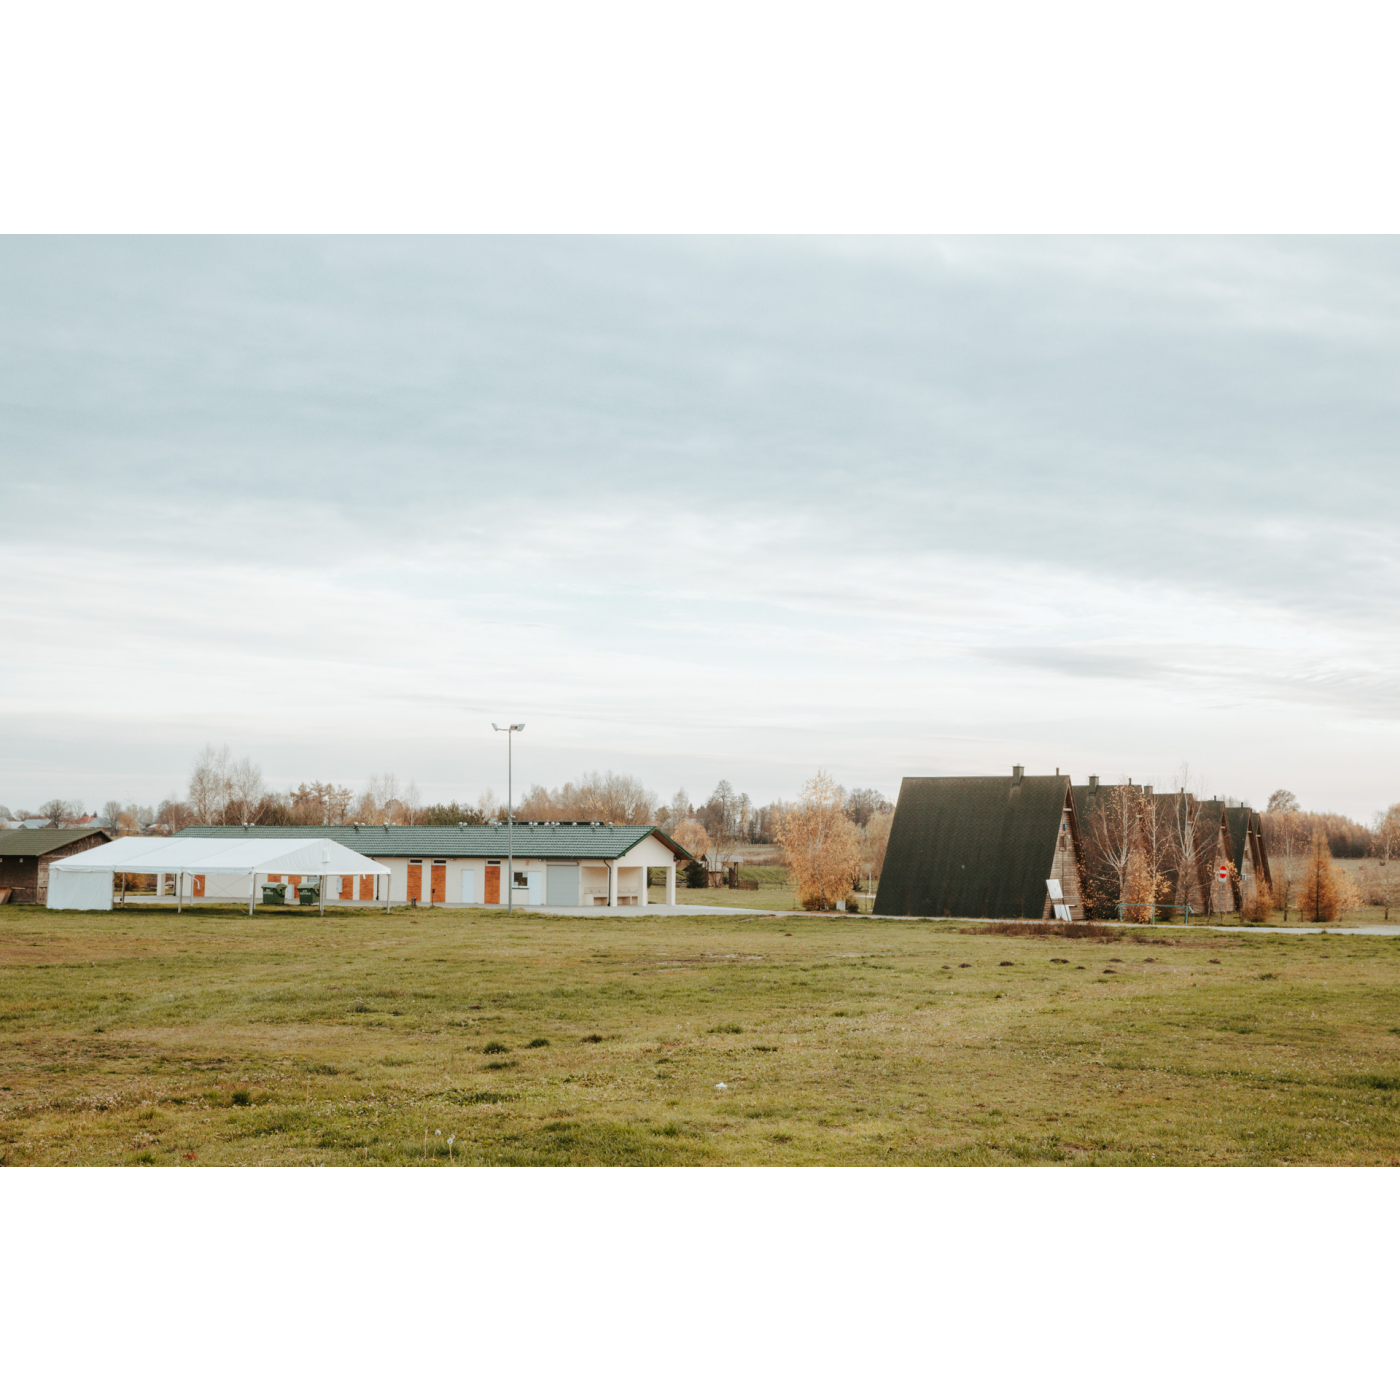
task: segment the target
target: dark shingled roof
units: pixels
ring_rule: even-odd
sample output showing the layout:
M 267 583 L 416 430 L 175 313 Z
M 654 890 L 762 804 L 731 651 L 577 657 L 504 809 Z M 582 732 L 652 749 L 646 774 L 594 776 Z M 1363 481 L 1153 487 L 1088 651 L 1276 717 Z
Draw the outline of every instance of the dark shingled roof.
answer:
M 1062 817 L 1070 789 L 1068 777 L 1024 777 L 1017 783 L 1012 777 L 912 777 L 902 780 L 874 910 L 876 914 L 1040 919 L 1046 900 L 1046 880 L 1052 869 Z
M 105 843 L 112 838 L 103 830 L 87 828 L 57 829 L 41 829 L 12 829 L 0 830 L 0 856 L 42 856 L 76 842 L 86 841 L 99 834 Z
M 1230 848 L 1230 857 L 1235 866 L 1237 874 L 1243 867 L 1252 813 L 1250 808 L 1242 806 L 1226 807 L 1225 811 L 1229 832 Z
M 178 836 L 238 839 L 261 837 L 272 839 L 328 838 L 355 852 L 374 858 L 389 856 L 479 858 L 502 859 L 507 856 L 508 834 L 506 826 L 363 825 L 359 826 L 240 826 L 186 827 Z M 693 857 L 655 826 L 614 826 L 586 823 L 515 823 L 513 841 L 513 856 L 523 859 L 619 859 L 651 834 L 683 860 Z

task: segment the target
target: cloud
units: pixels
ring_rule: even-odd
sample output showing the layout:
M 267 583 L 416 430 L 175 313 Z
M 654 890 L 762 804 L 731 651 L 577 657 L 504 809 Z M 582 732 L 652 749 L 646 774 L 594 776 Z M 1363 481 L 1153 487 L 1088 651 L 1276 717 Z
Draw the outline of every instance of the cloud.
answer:
M 348 779 L 399 752 L 419 765 L 420 784 L 467 791 L 492 751 L 458 743 L 463 718 L 507 706 L 550 717 L 529 732 L 549 761 L 623 768 L 644 752 L 652 785 L 701 787 L 726 772 L 774 795 L 807 766 L 849 763 L 851 781 L 893 783 L 903 771 L 983 763 L 1045 731 L 1047 752 L 1078 730 L 1123 742 L 1125 767 L 1148 772 L 1158 736 L 1217 746 L 1209 767 L 1235 789 L 1268 789 L 1287 752 L 1331 753 L 1318 724 L 1379 723 L 1396 696 L 1397 406 L 1392 369 L 1400 342 L 1400 247 L 1391 241 L 1265 240 L 30 239 L 0 245 L 0 514 L 24 525 L 4 543 L 11 644 L 0 664 L 4 784 L 59 780 L 75 751 L 43 718 L 59 712 L 182 773 L 188 746 L 228 735 L 284 754 L 290 780 L 310 753 Z M 1390 752 L 1336 774 L 1334 804 L 1378 805 L 1400 774 Z M 1054 688 L 1020 686 L 1016 674 L 1058 677 Z

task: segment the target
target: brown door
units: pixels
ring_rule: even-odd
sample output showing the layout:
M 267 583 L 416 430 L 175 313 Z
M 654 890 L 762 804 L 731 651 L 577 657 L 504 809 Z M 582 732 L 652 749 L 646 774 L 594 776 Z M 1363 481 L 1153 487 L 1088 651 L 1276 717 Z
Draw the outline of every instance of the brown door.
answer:
M 202 874 L 198 874 L 193 877 L 192 893 L 194 897 L 203 897 L 205 894 L 206 876 Z
M 360 877 L 360 900 L 374 901 L 374 876 L 370 875 L 364 875 Z
M 348 900 L 353 898 L 354 876 L 341 876 L 339 899 Z
M 422 867 L 420 862 L 419 864 L 410 864 L 408 868 L 407 896 L 410 901 L 421 899 L 422 891 Z
M 435 903 L 445 902 L 446 894 L 446 866 L 435 863 L 431 869 L 431 901 Z
M 485 874 L 485 904 L 500 904 L 500 895 L 501 871 L 499 866 L 487 866 Z

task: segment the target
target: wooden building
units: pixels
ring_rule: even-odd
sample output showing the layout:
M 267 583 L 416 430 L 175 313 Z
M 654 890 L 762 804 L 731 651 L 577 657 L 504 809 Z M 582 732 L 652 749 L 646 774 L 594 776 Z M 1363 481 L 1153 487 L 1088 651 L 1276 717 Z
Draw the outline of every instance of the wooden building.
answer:
M 48 893 L 48 867 L 54 861 L 110 842 L 110 837 L 104 830 L 39 828 L 0 830 L 0 888 L 11 889 L 10 901 L 16 903 L 44 903 Z
M 1079 829 L 1068 776 L 1027 776 L 1019 765 L 1006 777 L 909 777 L 902 780 L 874 910 L 875 914 L 1023 919 L 1050 918 L 1053 912 L 1046 881 L 1058 879 L 1073 919 L 1083 919 Z
M 1254 899 L 1260 888 L 1261 880 L 1264 887 L 1271 888 L 1271 878 L 1259 814 L 1248 806 L 1239 805 L 1226 807 L 1226 819 L 1229 827 L 1233 862 L 1235 866 L 1234 891 L 1237 907 L 1242 907 Z

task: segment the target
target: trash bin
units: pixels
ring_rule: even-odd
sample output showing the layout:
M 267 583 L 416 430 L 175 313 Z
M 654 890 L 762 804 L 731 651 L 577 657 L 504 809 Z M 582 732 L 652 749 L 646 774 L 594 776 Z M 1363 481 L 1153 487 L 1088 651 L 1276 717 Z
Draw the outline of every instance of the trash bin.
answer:
M 319 894 L 319 886 L 303 884 L 298 888 L 298 903 L 303 906 L 313 905 L 318 902 Z
M 282 884 L 262 884 L 262 903 L 269 905 L 280 905 L 285 904 L 285 896 L 286 886 Z

